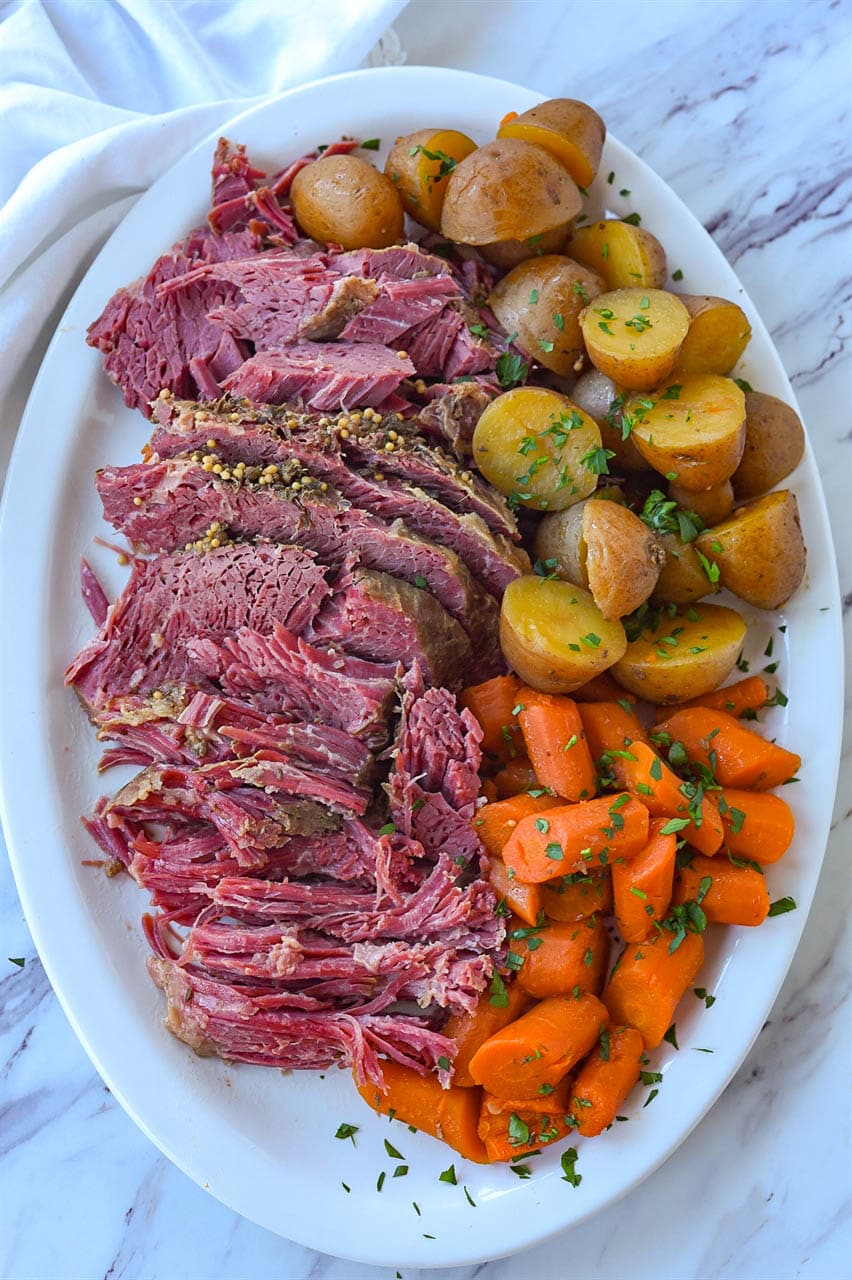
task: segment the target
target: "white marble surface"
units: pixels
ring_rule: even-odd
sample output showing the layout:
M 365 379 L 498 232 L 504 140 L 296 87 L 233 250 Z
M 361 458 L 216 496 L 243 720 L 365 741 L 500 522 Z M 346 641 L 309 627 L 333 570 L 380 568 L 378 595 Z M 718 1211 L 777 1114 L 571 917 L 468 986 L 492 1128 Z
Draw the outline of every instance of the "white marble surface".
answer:
M 642 155 L 680 194 L 719 241 L 768 324 L 800 398 L 823 476 L 841 564 L 841 586 L 847 610 L 852 602 L 852 521 L 847 493 L 852 476 L 852 341 L 852 239 L 848 212 L 852 204 L 852 7 L 847 0 L 652 0 L 501 0 L 413 0 L 394 28 L 407 60 L 486 72 L 594 103 L 618 137 Z M 781 996 L 746 1063 L 710 1114 L 665 1166 L 620 1204 L 569 1234 L 513 1259 L 445 1273 L 454 1280 L 515 1280 L 655 1275 L 660 1280 L 845 1280 L 852 1272 L 849 1063 L 852 1058 L 852 1021 L 849 1016 L 852 755 L 849 716 L 832 837 L 811 917 Z M 253 1226 L 225 1209 L 168 1164 L 117 1106 L 80 1049 L 36 960 L 6 864 L 0 872 L 2 932 L 0 1046 L 3 1079 L 0 1226 L 3 1276 L 13 1280 L 240 1280 L 377 1280 L 394 1274 L 305 1251 Z M 23 970 L 7 963 L 6 956 L 26 957 Z

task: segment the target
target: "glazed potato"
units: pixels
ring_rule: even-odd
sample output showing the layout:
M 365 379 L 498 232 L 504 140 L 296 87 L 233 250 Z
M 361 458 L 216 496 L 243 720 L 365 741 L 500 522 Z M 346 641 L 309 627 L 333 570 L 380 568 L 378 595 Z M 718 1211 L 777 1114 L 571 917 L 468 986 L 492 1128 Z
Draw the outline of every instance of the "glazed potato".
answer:
M 736 510 L 727 520 L 699 535 L 697 542 L 698 550 L 719 565 L 719 584 L 753 606 L 768 610 L 778 608 L 792 596 L 801 583 L 805 572 L 806 552 L 795 494 L 788 490 L 781 490 L 767 495 Z
M 649 614 L 649 622 L 629 644 L 623 657 L 614 664 L 612 673 L 621 686 L 639 697 L 654 703 L 668 705 L 700 696 L 718 687 L 729 675 L 739 656 L 747 626 L 737 611 L 721 606 L 703 603 L 672 615 L 667 609 Z
M 685 307 L 673 294 L 660 290 L 627 288 L 605 293 L 581 314 L 580 324 L 588 355 L 595 367 L 628 390 L 645 390 L 655 386 L 669 375 L 689 325 L 689 318 Z
M 751 327 L 745 314 L 737 304 L 719 297 L 681 294 L 680 298 L 690 315 L 690 327 L 672 371 L 676 374 L 699 374 L 703 373 L 728 374 L 742 355 L 751 337 Z
M 584 350 L 578 317 L 586 304 L 602 292 L 602 281 L 594 273 L 565 257 L 548 255 L 521 263 L 498 283 L 488 299 L 488 304 L 505 331 L 517 335 L 515 341 L 532 359 L 559 375 L 570 375 Z
M 568 693 L 608 668 L 624 654 L 628 643 L 621 622 L 605 620 L 588 590 L 560 580 L 525 574 L 511 582 L 504 593 L 501 609 L 500 640 L 507 662 L 528 686 L 544 692 Z
M 800 462 L 804 452 L 805 438 L 803 426 L 796 412 L 780 399 L 763 393 L 751 391 L 745 395 L 746 419 L 745 445 L 741 461 L 732 478 L 734 494 L 738 500 L 754 498 L 768 491 L 793 471 Z
M 734 493 L 731 481 L 727 480 L 720 485 L 702 490 L 688 490 L 677 482 L 671 482 L 668 489 L 669 497 L 683 507 L 696 513 L 706 526 L 711 526 L 725 519 L 733 509 Z
M 466 135 L 454 130 L 421 129 L 397 140 L 386 162 L 385 174 L 395 184 L 405 210 L 413 219 L 434 231 L 439 231 L 444 197 L 450 174 L 457 164 L 476 149 L 476 143 Z
M 625 506 L 610 500 L 593 497 L 564 511 L 546 515 L 539 524 L 534 545 L 535 556 L 549 565 L 554 559 L 558 571 L 570 581 L 589 589 L 604 618 L 614 620 L 632 612 L 650 596 L 656 584 L 666 554 L 655 536 L 641 520 Z
M 624 438 L 621 409 L 626 395 L 611 379 L 596 369 L 590 369 L 578 379 L 571 393 L 573 402 L 598 423 L 603 446 L 615 455 L 615 468 L 635 472 L 649 472 L 650 466 L 638 451 L 629 434 Z
M 529 240 L 570 222 L 580 211 L 582 200 L 575 184 L 562 166 L 541 148 L 518 139 L 506 138 L 480 147 L 459 163 L 450 175 L 446 190 L 441 221 L 441 233 L 452 241 L 477 245 L 488 245 L 507 240 Z
M 733 380 L 717 375 L 686 375 L 682 382 L 666 385 L 652 395 L 628 403 L 627 410 L 635 415 L 632 438 L 638 450 L 654 468 L 684 490 L 699 491 L 721 485 L 733 475 L 741 459 L 745 441 L 745 396 Z
M 296 175 L 291 188 L 291 203 L 294 216 L 304 234 L 320 242 L 340 244 L 346 250 L 366 247 L 383 248 L 403 240 L 404 214 L 401 199 L 393 183 L 364 159 L 348 154 L 323 157 L 308 165 Z
M 522 387 L 503 393 L 487 405 L 476 426 L 473 437 L 473 457 L 482 473 L 510 502 L 542 511 L 564 509 L 588 496 L 595 489 L 602 459 L 600 433 L 596 424 L 566 397 L 555 391 L 541 387 Z
M 682 542 L 677 533 L 665 533 L 657 535 L 666 555 L 653 594 L 654 602 L 684 605 L 693 603 L 711 593 L 714 588 L 700 560 L 694 542 Z
M 609 290 L 628 288 L 663 288 L 667 278 L 667 263 L 665 251 L 656 237 L 646 230 L 618 220 L 606 220 L 575 228 L 566 248 L 569 256 L 598 272 L 604 279 Z
M 573 223 L 568 222 L 543 233 L 524 240 L 511 239 L 478 246 L 478 251 L 487 261 L 501 270 L 508 271 L 515 267 L 521 262 L 548 254 L 562 253 Z
M 603 120 L 585 103 L 570 99 L 550 99 L 521 114 L 509 113 L 502 121 L 497 135 L 498 139 L 515 138 L 537 145 L 551 154 L 564 167 L 579 186 L 588 188 L 597 174 L 606 131 Z

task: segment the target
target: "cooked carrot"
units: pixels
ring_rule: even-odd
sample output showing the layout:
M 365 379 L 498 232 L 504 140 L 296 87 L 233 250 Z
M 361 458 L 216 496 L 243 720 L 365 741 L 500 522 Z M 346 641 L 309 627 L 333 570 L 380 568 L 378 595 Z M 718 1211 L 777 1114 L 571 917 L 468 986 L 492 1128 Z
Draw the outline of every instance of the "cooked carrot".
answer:
M 660 708 L 656 717 L 657 723 L 671 716 L 674 712 L 697 707 L 704 707 L 725 712 L 734 717 L 740 718 L 747 712 L 757 712 L 763 707 L 768 697 L 768 687 L 760 676 L 755 675 L 698 697 L 672 706 Z
M 770 903 L 765 878 L 762 873 L 750 867 L 733 865 L 727 858 L 710 859 L 695 854 L 690 863 L 679 870 L 675 879 L 673 901 L 675 905 L 690 901 L 697 901 L 710 923 L 750 926 L 760 925 L 768 914 Z
M 534 926 L 543 911 L 541 885 L 527 884 L 509 876 L 506 868 L 501 859 L 493 855 L 490 862 L 489 880 L 500 900 L 505 901 L 506 905 L 527 925 Z
M 497 796 L 502 799 L 511 797 L 527 791 L 540 789 L 540 785 L 531 762 L 526 756 L 520 756 L 502 767 L 494 778 Z
M 620 1106 L 638 1081 L 644 1049 L 642 1035 L 635 1028 L 609 1026 L 601 1032 L 599 1046 L 583 1063 L 574 1081 L 572 1089 L 573 1104 L 570 1110 L 577 1121 L 577 1130 L 583 1137 L 595 1137 L 613 1122 Z
M 471 712 L 483 730 L 483 750 L 505 762 L 521 752 L 521 737 L 517 719 L 513 712 L 518 703 L 523 686 L 516 675 L 496 676 L 483 683 L 466 688 L 459 696 L 460 704 Z
M 518 717 L 527 751 L 539 784 L 548 788 L 558 796 L 574 801 L 591 798 L 596 793 L 596 773 L 576 703 L 567 697 L 531 692 L 524 693 L 523 708 Z
M 488 1092 L 507 1099 L 532 1099 L 541 1096 L 542 1086 L 556 1085 L 591 1048 L 608 1019 L 606 1009 L 594 995 L 584 993 L 577 996 L 551 998 L 539 1003 L 515 1021 L 485 1041 L 470 1061 L 470 1073 L 475 1082 L 484 1086 Z
M 609 702 L 626 701 L 633 704 L 637 701 L 636 696 L 623 689 L 608 672 L 603 672 L 572 692 L 571 697 L 578 702 L 596 702 L 605 701 Z
M 618 783 L 644 804 L 652 816 L 676 820 L 680 836 L 705 854 L 712 855 L 722 846 L 724 833 L 716 802 L 710 795 L 703 796 L 698 809 L 700 821 L 688 810 L 692 799 L 684 791 L 685 784 L 662 760 L 652 748 L 641 742 L 635 742 L 612 760 L 610 766 Z
M 701 934 L 688 932 L 677 943 L 677 936 L 664 929 L 653 938 L 638 944 L 628 943 L 601 997 L 614 1023 L 634 1027 L 641 1033 L 646 1050 L 656 1048 L 661 1042 L 672 1021 L 676 1006 L 700 969 L 704 956 L 704 944 Z
M 584 991 L 599 995 L 605 977 L 609 952 L 609 934 L 598 916 L 594 915 L 577 923 L 547 923 L 533 932 L 529 928 L 513 926 L 509 931 L 510 955 L 518 956 L 523 962 L 517 973 L 516 982 L 532 996 L 541 999 Z
M 533 797 L 526 794 L 522 794 L 515 797 L 482 806 L 477 812 L 472 824 L 490 856 L 499 857 L 520 821 L 529 816 L 537 814 L 557 806 L 559 802 L 548 796 Z
M 541 902 L 546 917 L 559 922 L 572 923 L 582 920 L 597 912 L 604 916 L 611 914 L 613 907 L 612 881 L 608 871 L 588 874 L 582 872 L 561 877 L 541 886 L 542 896 Z
M 485 798 L 488 803 L 493 803 L 497 801 L 499 797 L 498 789 L 494 781 L 490 779 L 482 779 L 480 786 L 480 794 Z
M 387 1090 L 383 1093 L 372 1083 L 355 1086 L 367 1104 L 383 1115 L 393 1110 L 396 1118 L 443 1141 L 466 1158 L 479 1163 L 488 1163 L 488 1156 L 478 1133 L 481 1098 L 478 1090 L 452 1086 L 443 1090 L 435 1074 L 422 1075 L 391 1060 L 381 1064 Z
M 505 1162 L 568 1136 L 571 1130 L 565 1118 L 571 1107 L 571 1080 L 566 1079 L 540 1097 L 525 1100 L 500 1098 L 488 1093 L 483 1093 L 478 1133 L 484 1143 L 490 1162 Z
M 701 707 L 695 707 L 673 713 L 654 730 L 668 734 L 672 740 L 682 743 L 690 760 L 710 768 L 715 764 L 715 778 L 721 785 L 744 789 L 769 790 L 789 780 L 801 765 L 801 757 L 776 745 L 740 724 L 731 716 L 724 712 Z
M 650 745 L 644 726 L 633 711 L 627 710 L 617 701 L 582 703 L 578 709 L 586 734 L 588 746 L 595 763 L 608 752 L 627 750 L 631 743 L 638 741 Z
M 492 1000 L 500 997 L 491 997 L 486 993 L 481 996 L 475 1011 L 471 1014 L 452 1014 L 445 1025 L 444 1034 L 456 1042 L 456 1051 L 453 1061 L 453 1086 L 473 1087 L 475 1083 L 469 1072 L 470 1060 L 482 1044 L 491 1036 L 521 1016 L 531 1005 L 531 997 L 515 982 L 506 982 L 506 1005 L 493 1005 Z
M 615 864 L 612 869 L 612 878 L 616 921 L 620 932 L 626 942 L 641 942 L 654 931 L 654 922 L 665 918 L 671 901 L 676 857 L 677 840 L 674 833 L 662 834 L 661 829 L 665 824 L 665 819 L 655 818 L 650 823 L 648 845 L 629 861 Z
M 735 855 L 751 859 L 761 864 L 770 864 L 779 860 L 789 848 L 795 832 L 795 823 L 791 809 L 781 797 L 763 792 L 753 792 L 724 787 L 719 807 L 725 832 L 725 845 Z
M 541 883 L 571 872 L 610 865 L 619 857 L 629 858 L 637 853 L 647 842 L 649 818 L 647 808 L 624 792 L 549 810 L 545 813 L 521 818 L 503 850 L 503 861 L 518 879 L 533 883 Z

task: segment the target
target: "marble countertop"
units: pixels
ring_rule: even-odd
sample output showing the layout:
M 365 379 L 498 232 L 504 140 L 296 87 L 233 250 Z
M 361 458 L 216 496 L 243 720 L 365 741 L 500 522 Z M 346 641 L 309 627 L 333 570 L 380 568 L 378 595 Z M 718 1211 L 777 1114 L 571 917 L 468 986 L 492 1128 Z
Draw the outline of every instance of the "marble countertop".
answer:
M 846 0 L 656 0 L 637 5 L 636 0 L 413 0 L 383 42 L 382 59 L 452 66 L 488 73 L 595 104 L 616 136 L 644 157 L 679 193 L 721 245 L 767 323 L 800 399 L 822 474 L 838 549 L 845 609 L 852 605 L 851 396 L 852 390 L 852 234 L 852 94 L 852 10 Z M 564 1236 L 511 1259 L 445 1273 L 450 1280 L 516 1280 L 654 1275 L 659 1280 L 843 1280 L 851 1255 L 849 1063 L 852 1059 L 850 889 L 852 761 L 849 714 L 831 842 L 807 929 L 778 1001 L 747 1060 L 715 1107 L 666 1165 L 621 1203 Z M 0 1055 L 3 1077 L 1 1274 L 11 1280 L 239 1280 L 379 1280 L 394 1273 L 341 1261 L 294 1246 L 236 1216 L 170 1166 L 118 1107 L 79 1046 L 36 959 L 5 860 L 0 871 L 0 906 L 4 943 L 0 971 Z M 6 955 L 25 957 L 23 970 L 7 964 Z

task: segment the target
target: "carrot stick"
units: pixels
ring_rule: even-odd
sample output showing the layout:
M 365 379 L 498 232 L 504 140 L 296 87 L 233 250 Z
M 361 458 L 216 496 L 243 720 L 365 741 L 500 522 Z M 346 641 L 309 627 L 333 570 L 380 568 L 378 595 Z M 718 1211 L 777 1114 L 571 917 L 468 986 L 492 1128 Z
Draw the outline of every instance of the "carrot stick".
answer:
M 601 1031 L 599 1047 L 584 1062 L 575 1078 L 572 1090 L 574 1101 L 572 1111 L 577 1121 L 577 1130 L 584 1137 L 595 1137 L 613 1122 L 619 1108 L 639 1078 L 644 1048 L 642 1036 L 635 1028 L 610 1026 Z
M 484 1143 L 490 1162 L 505 1162 L 568 1136 L 571 1130 L 564 1117 L 571 1108 L 571 1081 L 567 1078 L 543 1096 L 525 1100 L 500 1098 L 488 1093 L 483 1093 L 478 1132 Z
M 700 851 L 710 856 L 722 846 L 724 832 L 720 816 L 714 800 L 709 796 L 704 796 L 699 805 L 700 822 L 689 812 L 690 798 L 683 790 L 685 784 L 661 759 L 653 749 L 641 742 L 635 742 L 609 764 L 619 784 L 644 804 L 652 816 L 677 820 L 680 835 Z
M 609 953 L 609 936 L 599 917 L 595 914 L 586 920 L 572 924 L 566 923 L 547 924 L 534 930 L 522 927 L 509 927 L 510 956 L 519 956 L 523 962 L 517 973 L 516 982 L 533 997 L 541 999 L 583 991 L 599 994 L 603 985 Z
M 668 734 L 672 740 L 681 742 L 691 760 L 712 770 L 715 762 L 715 776 L 720 785 L 744 789 L 769 790 L 788 780 L 795 774 L 801 763 L 800 756 L 781 748 L 741 725 L 731 716 L 724 712 L 701 707 L 696 707 L 676 712 L 664 720 L 654 732 Z
M 518 1018 L 530 1007 L 531 998 L 515 981 L 506 983 L 505 1005 L 494 1005 L 491 1000 L 499 998 L 482 995 L 473 1014 L 451 1014 L 444 1028 L 444 1034 L 456 1042 L 456 1051 L 453 1061 L 453 1086 L 458 1087 L 473 1087 L 475 1083 L 469 1072 L 470 1060 L 482 1044 L 491 1036 Z
M 572 996 L 547 999 L 484 1042 L 470 1061 L 470 1073 L 475 1082 L 499 1097 L 514 1099 L 533 1099 L 541 1095 L 542 1086 L 555 1086 L 591 1048 L 607 1020 L 607 1010 L 594 995 L 583 993 L 576 998 Z
M 489 880 L 497 895 L 527 926 L 534 926 L 543 912 L 541 885 L 526 884 L 508 875 L 507 870 L 501 859 L 492 856 L 489 869 Z
M 628 944 L 601 997 L 614 1023 L 634 1027 L 641 1033 L 646 1050 L 656 1048 L 661 1042 L 672 1020 L 676 1006 L 700 969 L 704 956 L 704 943 L 701 935 L 687 932 L 674 950 L 669 949 L 675 944 L 675 935 L 664 930 L 653 938 L 638 944 Z
M 504 762 L 521 753 L 519 725 L 512 709 L 518 704 L 523 685 L 516 675 L 496 676 L 486 682 L 466 688 L 459 696 L 460 704 L 472 713 L 483 731 L 482 749 Z
M 666 820 L 655 818 L 650 822 L 649 841 L 643 850 L 628 862 L 615 864 L 612 869 L 612 878 L 616 921 L 620 932 L 626 942 L 641 942 L 654 931 L 654 922 L 662 920 L 666 916 L 672 895 L 677 843 L 675 833 L 660 834 Z
M 597 912 L 604 916 L 611 914 L 613 907 L 612 880 L 607 871 L 589 874 L 581 872 L 561 877 L 541 886 L 542 895 L 541 902 L 545 915 L 549 919 L 566 923 L 575 923 Z
M 723 857 L 715 860 L 696 855 L 679 870 L 675 880 L 673 899 L 675 905 L 690 901 L 697 901 L 710 923 L 750 926 L 759 926 L 768 914 L 770 903 L 764 875 L 752 868 L 736 866 Z
M 494 857 L 500 857 L 504 848 L 519 823 L 528 816 L 537 814 L 557 806 L 559 802 L 548 796 L 531 797 L 525 793 L 512 798 L 485 805 L 478 810 L 473 820 L 473 826 L 489 854 Z
M 508 762 L 495 776 L 494 781 L 497 794 L 501 799 L 511 797 L 527 791 L 540 789 L 540 785 L 533 767 L 529 759 L 524 756 Z
M 540 785 L 547 787 L 557 795 L 573 801 L 591 798 L 596 792 L 596 773 L 576 703 L 569 698 L 541 693 L 526 693 L 523 702 L 524 708 L 518 716 L 528 755 Z
M 725 832 L 725 843 L 728 850 L 736 855 L 751 859 L 761 864 L 770 864 L 779 860 L 789 848 L 795 832 L 794 818 L 789 806 L 781 797 L 762 792 L 752 792 L 723 787 L 719 808 Z
M 736 718 L 742 717 L 745 712 L 755 713 L 763 707 L 768 697 L 768 687 L 760 676 L 755 675 L 698 697 L 675 705 L 659 709 L 656 719 L 657 723 L 671 716 L 674 712 L 699 707 L 722 711 Z
M 532 883 L 541 883 L 575 871 L 611 865 L 617 857 L 631 858 L 647 843 L 649 818 L 646 807 L 624 793 L 549 810 L 545 813 L 521 818 L 503 850 L 503 861 L 518 879 Z
M 387 1091 L 383 1094 L 374 1084 L 355 1085 L 366 1103 L 381 1114 L 388 1114 L 392 1109 L 397 1118 L 443 1141 L 466 1158 L 479 1163 L 487 1163 L 488 1159 L 484 1145 L 477 1134 L 481 1102 L 479 1090 L 454 1087 L 443 1089 L 434 1074 L 422 1075 L 393 1061 L 381 1062 Z
M 626 701 L 633 704 L 637 701 L 636 696 L 623 689 L 608 672 L 603 672 L 572 692 L 571 697 L 578 702 L 598 702 L 602 701 L 611 702 Z
M 645 729 L 635 713 L 627 710 L 617 701 L 583 703 L 578 708 L 586 734 L 587 741 L 593 760 L 598 761 L 608 752 L 627 750 L 632 742 L 643 742 L 650 745 Z

